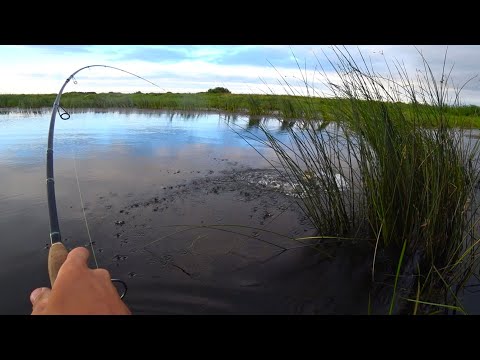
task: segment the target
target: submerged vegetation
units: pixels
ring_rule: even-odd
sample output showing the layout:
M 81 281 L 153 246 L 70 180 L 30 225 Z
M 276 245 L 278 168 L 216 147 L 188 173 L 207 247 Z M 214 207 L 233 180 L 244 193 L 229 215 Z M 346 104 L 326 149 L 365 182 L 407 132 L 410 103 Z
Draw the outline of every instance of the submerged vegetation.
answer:
M 335 48 L 335 61 L 330 61 L 337 78 L 334 82 L 324 73 L 325 81 L 335 95 L 327 112 L 336 120 L 334 124 L 324 117 L 316 117 L 314 99 L 301 109 L 309 115 L 285 128 L 288 134 L 288 141 L 280 141 L 271 130 L 259 124 L 263 136 L 250 132 L 244 137 L 254 148 L 257 141 L 275 150 L 278 162 L 268 161 L 293 184 L 298 184 L 299 206 L 318 230 L 318 239 L 328 237 L 345 241 L 362 242 L 372 248 L 372 294 L 377 297 L 388 292 L 385 311 L 389 313 L 421 314 L 466 312 L 461 303 L 461 294 L 464 286 L 478 270 L 478 202 L 475 195 L 480 173 L 478 142 L 457 124 L 467 124 L 472 108 L 459 109 L 451 106 L 459 99 L 450 97 L 450 74 L 444 67 L 439 80 L 435 78 L 427 61 L 422 57 L 424 68 L 413 80 L 399 62 L 394 64 L 395 73 L 384 76 L 374 71 L 361 57 L 359 61 L 345 49 Z M 408 99 L 409 105 L 403 104 L 402 99 Z M 380 262 L 387 265 L 378 270 Z

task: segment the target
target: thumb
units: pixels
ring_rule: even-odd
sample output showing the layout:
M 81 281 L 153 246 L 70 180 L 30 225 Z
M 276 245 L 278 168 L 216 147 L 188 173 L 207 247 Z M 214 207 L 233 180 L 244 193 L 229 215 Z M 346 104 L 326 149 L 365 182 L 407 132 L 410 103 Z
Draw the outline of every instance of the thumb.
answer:
M 43 287 L 42 288 L 38 288 L 32 291 L 31 295 L 30 296 L 30 300 L 32 304 L 32 315 L 41 314 L 45 309 L 47 305 L 51 290 L 49 288 Z

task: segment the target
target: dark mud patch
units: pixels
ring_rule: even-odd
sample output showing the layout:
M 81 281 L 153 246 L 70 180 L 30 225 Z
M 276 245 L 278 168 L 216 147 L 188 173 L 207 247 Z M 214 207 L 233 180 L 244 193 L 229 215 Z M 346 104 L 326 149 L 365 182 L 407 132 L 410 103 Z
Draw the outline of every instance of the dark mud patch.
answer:
M 273 176 L 272 170 L 221 171 L 174 185 L 160 186 L 153 192 L 138 195 L 130 194 L 121 201 L 106 194 L 99 194 L 99 205 L 87 213 L 94 235 L 96 255 L 100 265 L 110 270 L 113 276 L 127 282 L 129 289 L 125 300 L 135 314 L 367 314 L 371 274 L 372 248 L 366 244 L 325 240 L 319 250 L 293 239 L 315 235 L 315 230 L 296 204 L 297 198 L 286 195 L 283 186 L 272 186 L 260 180 Z M 95 216 L 95 211 L 101 211 L 103 216 Z

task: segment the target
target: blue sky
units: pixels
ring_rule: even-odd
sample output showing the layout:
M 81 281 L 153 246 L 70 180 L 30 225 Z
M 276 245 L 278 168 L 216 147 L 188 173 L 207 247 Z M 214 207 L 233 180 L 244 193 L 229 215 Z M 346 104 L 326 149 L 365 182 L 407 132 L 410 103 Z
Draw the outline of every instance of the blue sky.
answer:
M 77 69 L 87 65 L 100 64 L 114 66 L 139 75 L 157 84 L 159 88 L 124 73 L 104 68 L 85 69 L 76 76 L 77 84 L 70 83 L 64 91 L 127 92 L 201 92 L 217 86 L 225 87 L 235 93 L 270 93 L 281 94 L 290 91 L 305 95 L 307 91 L 301 77 L 305 74 L 309 86 L 315 90 L 316 95 L 325 95 L 328 91 L 323 84 L 325 80 L 318 71 L 319 65 L 323 66 L 329 77 L 335 79 L 326 57 L 334 58 L 329 46 L 311 45 L 163 45 L 0 45 L 0 94 L 31 93 L 57 93 L 66 78 Z M 390 63 L 395 59 L 402 62 L 409 73 L 415 75 L 416 69 L 422 68 L 421 57 L 414 46 L 400 45 L 360 45 L 347 47 L 356 54 L 358 49 L 379 72 L 385 71 L 385 61 Z M 472 77 L 480 73 L 480 46 L 448 46 L 447 68 L 454 66 L 452 73 L 454 85 L 459 86 Z M 447 45 L 416 46 L 425 56 L 436 75 L 440 74 Z M 462 91 L 461 98 L 463 103 L 480 105 L 480 80 L 477 76 Z M 287 91 L 283 81 L 287 81 L 291 88 Z M 295 57 L 301 67 L 300 72 Z

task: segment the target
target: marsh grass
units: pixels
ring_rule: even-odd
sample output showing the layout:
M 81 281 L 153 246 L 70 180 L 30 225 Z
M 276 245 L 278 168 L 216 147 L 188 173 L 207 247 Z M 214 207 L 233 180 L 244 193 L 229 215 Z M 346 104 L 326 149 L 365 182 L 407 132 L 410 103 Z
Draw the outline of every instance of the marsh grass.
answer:
M 389 313 L 412 313 L 465 312 L 459 300 L 459 292 L 477 268 L 478 247 L 480 240 L 477 240 L 478 204 L 475 198 L 475 187 L 479 180 L 478 141 L 468 141 L 467 132 L 458 128 L 469 123 L 468 116 L 477 114 L 475 108 L 467 107 L 463 110 L 458 107 L 460 91 L 451 88 L 451 69 L 446 69 L 446 57 L 439 79 L 435 77 L 426 59 L 419 53 L 425 67 L 412 79 L 400 62 L 386 63 L 387 75 L 379 74 L 369 65 L 360 53 L 355 57 L 345 48 L 334 47 L 335 60 L 327 59 L 337 75 L 337 81 L 331 81 L 319 62 L 325 82 L 335 96 L 331 103 L 335 105 L 324 109 L 328 116 L 315 112 L 311 102 L 305 101 L 295 111 L 294 98 L 285 100 L 278 120 L 284 120 L 283 115 L 304 115 L 309 121 L 303 119 L 286 128 L 288 141 L 280 141 L 266 126 L 260 126 L 263 137 L 251 133 L 242 136 L 252 144 L 256 141 L 273 149 L 279 163 L 269 162 L 293 184 L 299 184 L 298 204 L 314 225 L 321 236 L 341 236 L 371 243 L 373 251 L 372 269 L 373 289 L 377 278 L 388 279 L 390 295 Z M 379 251 L 390 258 L 391 274 L 375 274 L 375 264 Z M 305 82 L 306 87 L 312 89 L 311 85 Z
M 336 121 L 337 109 L 349 102 L 343 98 L 330 98 L 301 96 L 285 85 L 291 95 L 259 94 L 235 94 L 191 93 L 187 94 L 175 93 L 138 93 L 128 94 L 120 93 L 66 92 L 62 98 L 62 106 L 67 109 L 106 109 L 117 108 L 165 110 L 202 111 L 219 111 L 231 113 L 238 113 L 256 116 L 277 116 L 283 120 L 302 119 L 317 119 L 321 118 L 328 121 Z M 0 108 L 14 108 L 30 110 L 44 108 L 50 108 L 57 94 L 0 94 Z M 448 106 L 444 110 L 448 117 L 449 125 L 465 128 L 471 128 L 480 127 L 480 108 L 476 106 L 460 106 L 456 103 L 455 106 Z M 415 113 L 410 110 L 411 104 L 400 102 L 395 104 L 391 103 L 387 104 L 387 108 L 397 107 L 407 117 Z M 435 122 L 428 118 L 422 118 L 418 121 L 427 121 L 421 125 L 435 127 Z M 417 104 L 418 107 L 427 109 L 431 106 L 427 104 Z

